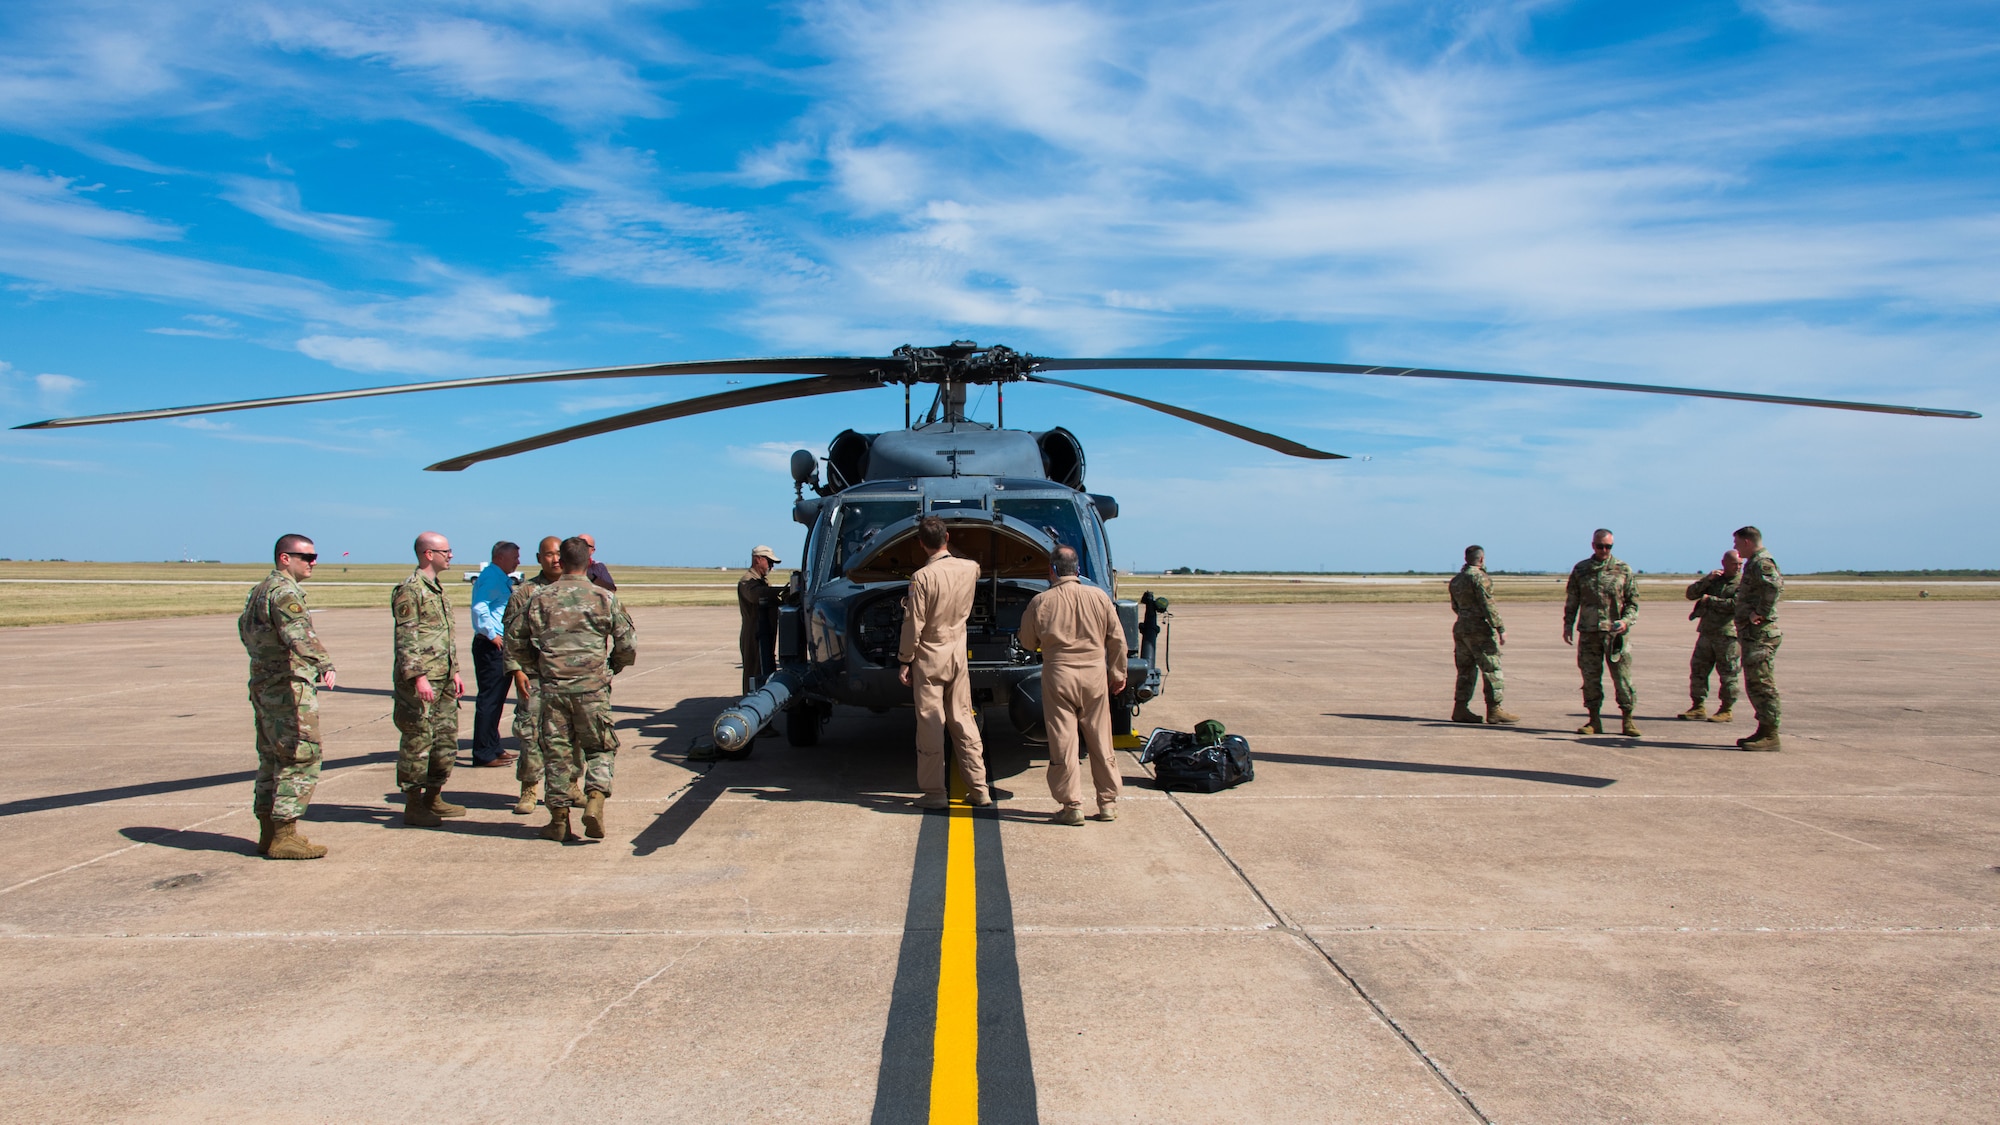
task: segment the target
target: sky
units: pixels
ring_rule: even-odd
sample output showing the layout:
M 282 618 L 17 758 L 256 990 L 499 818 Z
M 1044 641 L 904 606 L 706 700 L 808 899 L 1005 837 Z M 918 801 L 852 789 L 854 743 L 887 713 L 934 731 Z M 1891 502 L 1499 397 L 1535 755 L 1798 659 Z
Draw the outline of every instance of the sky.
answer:
M 868 354 L 965 338 L 1042 354 L 1233 357 L 1461 368 L 1995 410 L 2000 342 L 2000 15 L 1983 3 L 1276 3 L 747 3 L 485 0 L 289 4 L 18 0 L 0 7 L 0 422 L 472 375 L 754 355 Z M 1145 410 L 1057 387 L 1013 388 L 1010 425 L 1071 428 L 1086 443 L 1090 489 L 1120 498 L 1113 553 L 1120 568 L 1447 570 L 1477 541 L 1496 570 L 1567 569 L 1600 525 L 1619 533 L 1619 555 L 1643 570 L 1705 570 L 1753 522 L 1786 570 L 2000 566 L 1999 425 L 1574 390 L 1326 376 L 1113 372 L 1068 377 L 1205 411 L 1356 458 L 1296 461 Z M 453 391 L 68 431 L 0 432 L 0 554 L 11 558 L 257 560 L 280 532 L 305 532 L 332 558 L 402 561 L 416 531 L 438 529 L 474 564 L 491 541 L 590 531 L 611 564 L 741 565 L 759 542 L 797 556 L 788 453 L 901 424 L 900 394 L 887 388 L 658 424 L 442 475 L 420 471 L 435 460 L 607 414 L 724 389 L 724 378 L 696 377 Z

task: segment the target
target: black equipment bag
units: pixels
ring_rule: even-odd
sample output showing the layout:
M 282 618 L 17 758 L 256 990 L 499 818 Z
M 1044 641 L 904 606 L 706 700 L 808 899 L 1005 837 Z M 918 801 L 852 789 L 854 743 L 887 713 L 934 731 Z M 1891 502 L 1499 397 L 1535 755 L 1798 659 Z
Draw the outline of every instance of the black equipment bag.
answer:
M 1202 746 L 1192 733 L 1156 728 L 1148 738 L 1141 754 L 1141 762 L 1153 765 L 1157 788 L 1164 790 L 1184 790 L 1211 793 L 1238 785 L 1254 779 L 1254 766 L 1247 740 L 1239 735 L 1224 735 L 1219 744 Z

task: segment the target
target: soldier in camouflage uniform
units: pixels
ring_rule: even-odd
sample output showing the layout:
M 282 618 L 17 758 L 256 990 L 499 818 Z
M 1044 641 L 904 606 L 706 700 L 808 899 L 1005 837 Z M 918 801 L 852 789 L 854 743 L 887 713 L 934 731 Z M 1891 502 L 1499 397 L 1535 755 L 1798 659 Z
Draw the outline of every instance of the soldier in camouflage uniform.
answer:
M 308 807 L 319 776 L 322 753 L 315 679 L 331 689 L 336 679 L 330 656 L 311 626 L 299 581 L 309 577 L 318 556 L 311 539 L 290 533 L 275 543 L 273 573 L 251 590 L 238 623 L 239 636 L 250 658 L 249 696 L 253 709 L 258 765 L 253 794 L 253 809 L 261 826 L 257 853 L 272 859 L 299 860 L 322 858 L 328 851 L 297 833 L 296 823 Z
M 539 680 L 545 779 L 544 797 L 551 819 L 540 835 L 561 843 L 575 838 L 569 824 L 572 779 L 580 767 L 585 792 L 584 832 L 592 838 L 604 838 L 604 803 L 611 791 L 618 740 L 610 703 L 611 677 L 636 659 L 633 622 L 614 594 L 589 582 L 590 546 L 582 537 L 571 537 L 559 546 L 563 577 L 535 591 L 506 632 L 510 656 L 532 678 Z
M 458 668 L 451 610 L 439 575 L 449 564 L 452 552 L 444 535 L 426 531 L 415 539 L 416 571 L 393 590 L 391 600 L 394 620 L 393 719 L 400 734 L 397 781 L 406 798 L 404 822 L 412 826 L 437 827 L 443 818 L 465 816 L 465 807 L 442 800 L 441 789 L 454 767 L 457 750 L 458 700 L 465 688 Z
M 1751 735 L 1737 742 L 1742 749 L 1752 751 L 1779 751 L 1780 701 L 1775 681 L 1775 656 L 1782 639 L 1777 623 L 1776 609 L 1783 587 L 1783 577 L 1776 563 L 1762 544 L 1762 531 L 1751 525 L 1735 531 L 1735 548 L 1744 558 L 1741 581 L 1734 608 L 1734 618 L 1741 646 L 1745 692 L 1754 709 L 1758 725 Z
M 1699 621 L 1697 639 L 1690 662 L 1690 709 L 1678 716 L 1682 720 L 1731 722 L 1739 669 L 1737 630 L 1734 621 L 1734 606 L 1739 584 L 1741 556 L 1733 549 L 1723 555 L 1720 568 L 1703 576 L 1687 587 L 1686 598 L 1696 602 L 1689 619 Z M 1710 672 L 1715 671 L 1720 701 L 1719 710 L 1711 717 L 1704 712 Z
M 514 681 L 516 692 L 512 731 L 518 745 L 517 779 L 521 786 L 520 798 L 512 810 L 515 815 L 531 815 L 538 800 L 544 767 L 539 720 L 539 686 L 508 650 L 506 654 L 506 670 Z M 560 577 L 559 538 L 551 536 L 540 540 L 537 557 L 541 568 L 537 575 L 516 587 L 504 612 L 503 636 L 510 631 L 534 592 L 555 582 Z
M 1623 715 L 1622 735 L 1635 738 L 1641 734 L 1632 717 L 1637 698 L 1633 686 L 1629 634 L 1638 614 L 1637 586 L 1631 567 L 1612 556 L 1613 532 L 1600 528 L 1592 534 L 1593 556 L 1573 566 L 1567 585 L 1564 622 L 1564 642 L 1576 644 L 1588 721 L 1577 731 L 1581 734 L 1602 734 L 1603 670 L 1609 666 L 1616 700 Z
M 1476 544 L 1465 549 L 1465 564 L 1448 585 L 1452 605 L 1457 616 L 1453 627 L 1454 655 L 1457 670 L 1452 721 L 1464 723 L 1483 722 L 1468 706 L 1483 675 L 1487 724 L 1517 723 L 1519 717 L 1503 709 L 1504 686 L 1500 648 L 1504 643 L 1504 624 L 1492 600 L 1491 583 L 1484 566 L 1484 549 Z

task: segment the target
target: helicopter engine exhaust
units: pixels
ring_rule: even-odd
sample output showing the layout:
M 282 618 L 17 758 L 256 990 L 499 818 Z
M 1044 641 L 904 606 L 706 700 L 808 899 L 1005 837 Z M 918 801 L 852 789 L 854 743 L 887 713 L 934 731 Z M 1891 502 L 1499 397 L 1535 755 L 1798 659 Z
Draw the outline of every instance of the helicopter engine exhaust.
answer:
M 761 730 L 793 702 L 803 688 L 803 677 L 790 669 L 781 669 L 772 675 L 763 687 L 745 697 L 719 715 L 712 726 L 712 739 L 720 749 L 733 753 L 747 748 Z

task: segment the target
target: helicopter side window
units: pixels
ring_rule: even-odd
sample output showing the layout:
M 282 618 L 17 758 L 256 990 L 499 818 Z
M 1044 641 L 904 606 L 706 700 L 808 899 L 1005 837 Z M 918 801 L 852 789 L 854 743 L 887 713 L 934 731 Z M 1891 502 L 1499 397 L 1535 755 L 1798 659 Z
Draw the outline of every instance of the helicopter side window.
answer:
M 834 554 L 829 567 L 829 575 L 841 574 L 855 558 L 863 545 L 883 528 L 919 514 L 920 500 L 866 500 L 843 503 L 837 515 L 837 535 Z
M 1036 528 L 1060 545 L 1072 547 L 1078 553 L 1081 573 L 1098 582 L 1095 564 L 1098 542 L 1096 536 L 1086 536 L 1076 503 L 1066 498 L 995 498 L 994 509 L 1011 520 L 1019 520 Z

